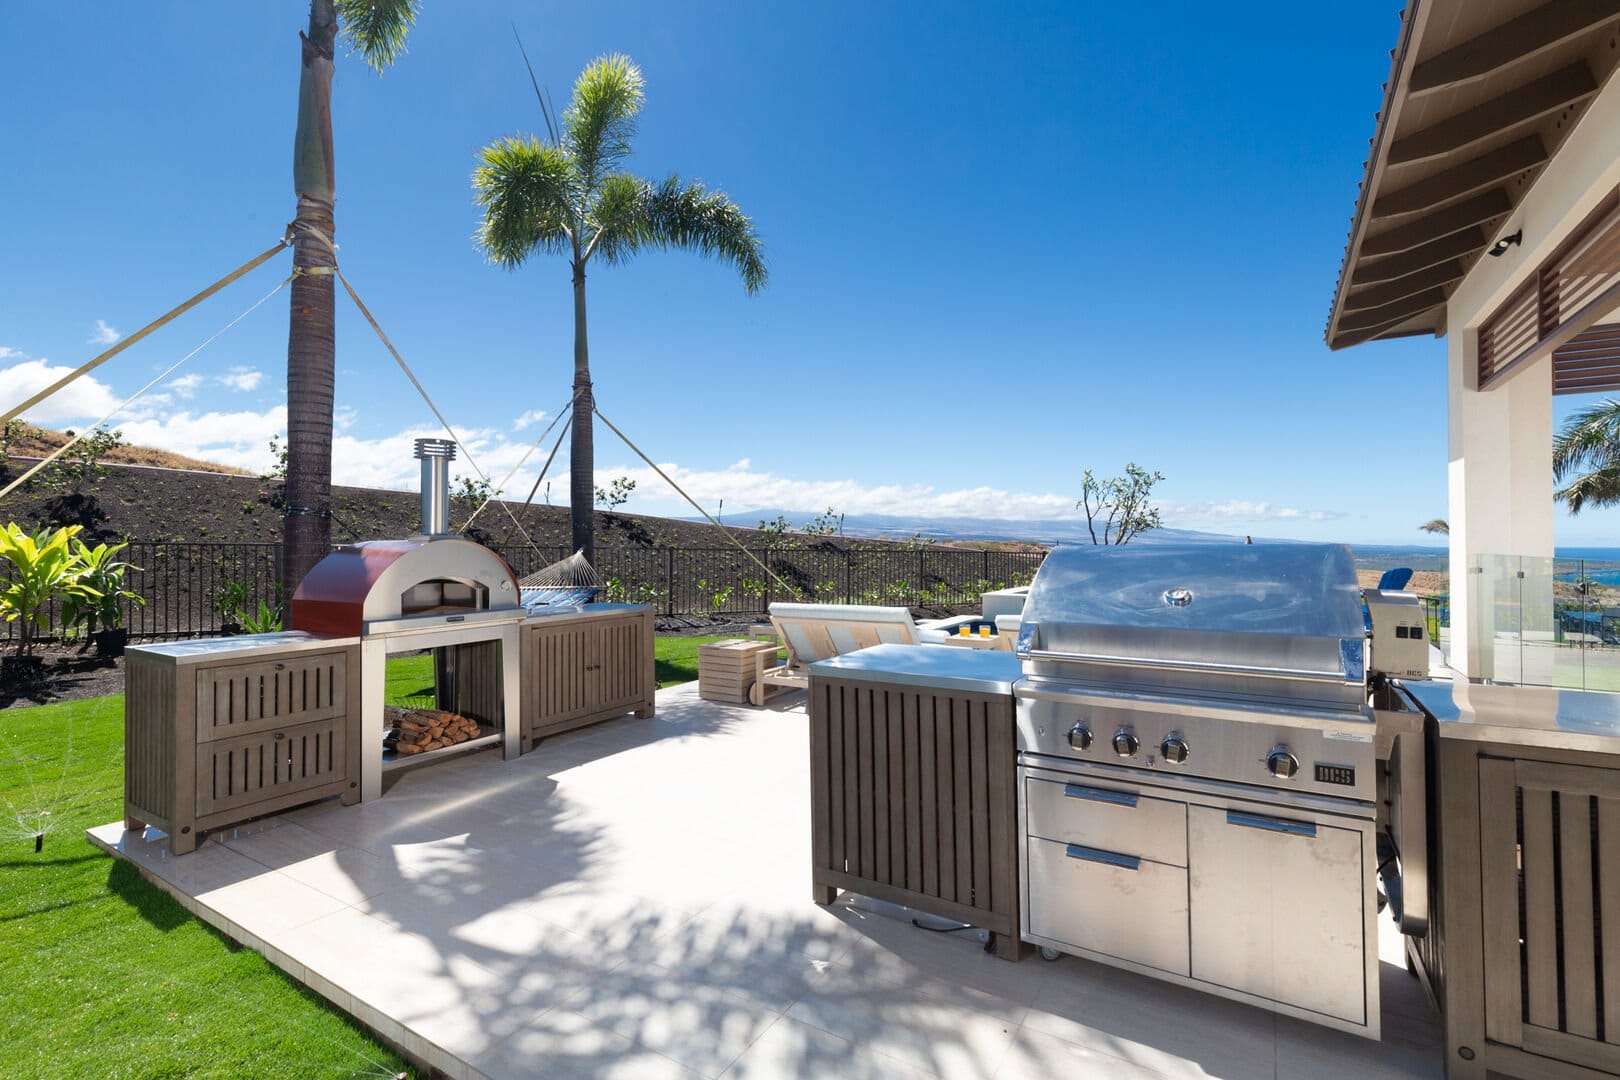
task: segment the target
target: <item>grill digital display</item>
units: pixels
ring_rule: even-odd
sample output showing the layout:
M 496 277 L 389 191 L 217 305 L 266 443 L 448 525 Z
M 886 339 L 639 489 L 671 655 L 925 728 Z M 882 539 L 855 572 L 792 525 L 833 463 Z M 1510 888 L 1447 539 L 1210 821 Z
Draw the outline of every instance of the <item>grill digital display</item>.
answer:
M 1316 782 L 1347 786 L 1355 786 L 1355 767 L 1314 763 L 1314 774 Z

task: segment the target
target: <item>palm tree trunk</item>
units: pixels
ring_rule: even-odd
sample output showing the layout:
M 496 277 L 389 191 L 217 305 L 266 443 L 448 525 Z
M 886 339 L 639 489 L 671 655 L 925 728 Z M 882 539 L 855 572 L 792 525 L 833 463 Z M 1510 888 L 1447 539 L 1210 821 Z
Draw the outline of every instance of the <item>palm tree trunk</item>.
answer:
M 572 544 L 576 551 L 583 551 L 587 562 L 594 563 L 594 454 L 592 428 L 593 397 L 588 358 L 584 265 L 576 261 L 573 270 L 575 334 L 574 349 L 575 368 L 570 463 L 570 496 Z
M 282 578 L 284 595 L 292 595 L 307 573 L 330 549 L 331 454 L 334 395 L 335 331 L 334 281 L 330 273 L 297 276 L 291 286 L 288 350 L 288 443 Z M 332 238 L 335 185 L 330 103 L 337 18 L 332 0 L 311 0 L 308 34 L 301 34 L 302 60 L 294 154 L 294 180 L 298 203 L 296 220 Z M 299 268 L 332 266 L 335 257 L 325 244 L 303 227 L 294 236 L 294 266 Z

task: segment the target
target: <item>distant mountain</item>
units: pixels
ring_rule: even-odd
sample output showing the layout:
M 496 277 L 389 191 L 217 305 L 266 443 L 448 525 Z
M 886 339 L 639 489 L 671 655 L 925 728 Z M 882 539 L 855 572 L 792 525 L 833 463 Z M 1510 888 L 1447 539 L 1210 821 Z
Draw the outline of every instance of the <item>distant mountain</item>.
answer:
M 977 540 L 1026 542 L 1047 545 L 1091 541 L 1085 520 L 1014 520 L 965 517 L 919 517 L 873 514 L 848 514 L 842 520 L 842 535 L 886 539 L 908 539 L 915 535 L 941 542 Z M 821 516 L 814 512 L 780 510 L 772 508 L 725 515 L 723 523 L 731 526 L 752 528 L 762 521 L 770 521 L 781 515 L 795 530 Z M 1134 542 L 1148 542 L 1152 540 L 1242 540 L 1242 535 L 1236 536 L 1166 528 L 1142 534 Z

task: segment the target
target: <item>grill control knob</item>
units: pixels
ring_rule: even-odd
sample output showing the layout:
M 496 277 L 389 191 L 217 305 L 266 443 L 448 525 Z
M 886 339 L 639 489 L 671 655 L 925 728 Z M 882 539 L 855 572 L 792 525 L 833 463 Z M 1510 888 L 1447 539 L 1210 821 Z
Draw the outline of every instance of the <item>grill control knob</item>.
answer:
M 1172 734 L 1164 739 L 1160 747 L 1161 756 L 1167 763 L 1182 764 L 1187 761 L 1189 754 L 1189 747 L 1185 740 L 1178 734 Z
M 1138 751 L 1140 747 L 1140 742 L 1138 738 L 1130 729 L 1122 728 L 1113 736 L 1112 744 L 1117 755 L 1123 758 L 1133 757 Z
M 1087 751 L 1091 748 L 1093 741 L 1093 735 L 1091 729 L 1083 723 L 1076 723 L 1067 733 L 1068 742 L 1072 749 L 1079 751 Z
M 1295 776 L 1298 771 L 1299 765 L 1298 759 L 1292 754 L 1286 746 L 1279 745 L 1270 752 L 1266 759 L 1266 767 L 1273 776 L 1285 779 L 1290 779 Z

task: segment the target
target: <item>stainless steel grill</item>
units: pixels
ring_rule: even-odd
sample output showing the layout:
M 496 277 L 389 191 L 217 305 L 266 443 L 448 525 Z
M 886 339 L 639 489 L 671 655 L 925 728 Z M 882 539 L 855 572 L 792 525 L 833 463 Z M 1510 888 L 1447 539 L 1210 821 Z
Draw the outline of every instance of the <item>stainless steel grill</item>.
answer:
M 1340 545 L 1207 543 L 1058 548 L 1048 556 L 1032 586 L 1018 645 L 1025 677 L 1016 683 L 1025 936 L 1048 952 L 1068 951 L 1372 1037 L 1379 1032 L 1376 932 L 1376 723 L 1368 704 L 1367 631 L 1350 551 Z

